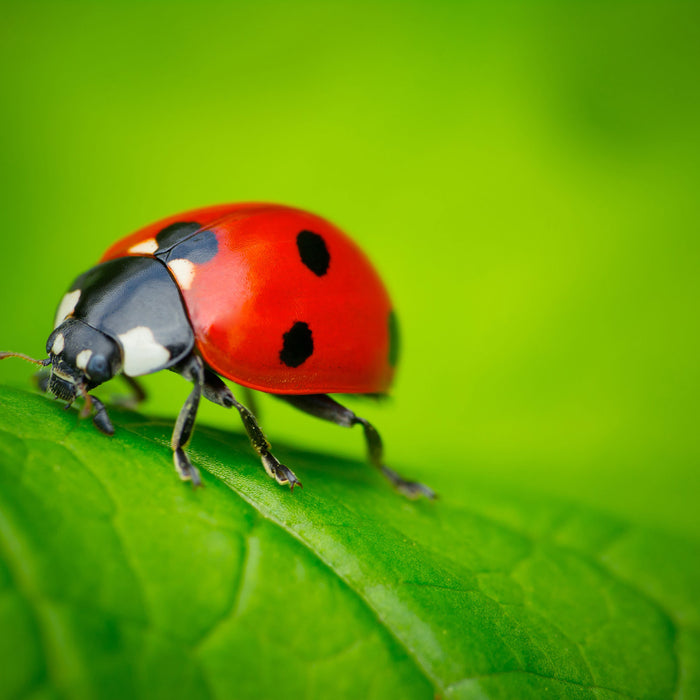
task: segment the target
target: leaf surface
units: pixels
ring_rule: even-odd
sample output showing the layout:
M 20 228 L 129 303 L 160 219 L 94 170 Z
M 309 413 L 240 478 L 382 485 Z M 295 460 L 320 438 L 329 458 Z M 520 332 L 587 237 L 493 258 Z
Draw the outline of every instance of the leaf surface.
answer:
M 265 697 L 472 698 L 700 698 L 699 548 L 696 542 L 645 530 L 591 510 L 500 490 L 468 477 L 476 465 L 462 465 L 463 478 L 454 483 L 455 465 L 427 465 L 420 477 L 442 492 L 439 502 L 407 502 L 363 463 L 276 446 L 276 454 L 294 469 L 306 487 L 291 494 L 265 476 L 233 416 L 231 433 L 199 426 L 189 452 L 203 473 L 205 488 L 194 491 L 175 477 L 168 446 L 171 424 L 111 408 L 117 432 L 111 439 L 44 397 L 4 387 L 0 395 L 0 632 L 0 698 L 134 697 L 255 698 Z

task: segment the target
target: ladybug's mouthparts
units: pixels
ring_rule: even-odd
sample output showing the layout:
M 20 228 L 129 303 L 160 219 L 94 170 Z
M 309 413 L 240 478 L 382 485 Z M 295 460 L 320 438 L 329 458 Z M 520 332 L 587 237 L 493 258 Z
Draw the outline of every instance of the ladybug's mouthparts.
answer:
M 59 399 L 71 403 L 76 399 L 76 386 L 72 381 L 59 377 L 54 371 L 51 375 L 48 388 L 51 393 Z

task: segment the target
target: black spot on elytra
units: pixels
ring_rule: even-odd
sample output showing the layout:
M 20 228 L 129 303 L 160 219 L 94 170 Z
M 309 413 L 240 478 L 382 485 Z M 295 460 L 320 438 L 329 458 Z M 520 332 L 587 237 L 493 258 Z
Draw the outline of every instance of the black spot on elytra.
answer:
M 312 334 L 308 324 L 301 322 L 295 322 L 290 329 L 290 330 L 283 334 L 283 347 L 279 354 L 281 362 L 289 367 L 297 367 L 304 363 L 312 354 L 314 348 Z
M 202 225 L 196 222 L 176 222 L 162 229 L 155 237 L 158 244 L 158 252 L 163 252 L 168 250 L 201 229 Z
M 329 268 L 330 256 L 324 240 L 322 236 L 316 233 L 306 230 L 302 230 L 297 236 L 296 242 L 302 262 L 317 276 L 324 276 Z
M 388 361 L 391 367 L 395 367 L 398 361 L 400 345 L 398 320 L 395 311 L 391 310 L 388 317 L 388 328 L 389 342 Z
M 218 251 L 218 242 L 216 236 L 213 231 L 207 230 L 200 231 L 183 242 L 174 246 L 167 254 L 167 260 L 182 259 L 186 259 L 196 264 L 202 264 L 207 262 L 214 258 Z

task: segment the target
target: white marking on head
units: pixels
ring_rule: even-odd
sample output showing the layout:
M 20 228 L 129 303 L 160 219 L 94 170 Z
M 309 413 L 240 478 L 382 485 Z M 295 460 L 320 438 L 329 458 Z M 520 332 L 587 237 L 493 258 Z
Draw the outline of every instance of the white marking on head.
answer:
M 67 293 L 63 298 L 59 306 L 56 314 L 54 328 L 61 324 L 74 310 L 81 295 L 81 290 L 75 290 Z
M 55 356 L 59 354 L 63 351 L 65 344 L 65 339 L 62 333 L 59 333 L 55 338 L 52 346 L 51 351 Z
M 79 352 L 76 358 L 76 366 L 81 370 L 85 371 L 88 363 L 93 353 L 93 351 L 89 349 L 86 349 L 80 352 Z
M 176 280 L 180 288 L 187 291 L 191 286 L 195 276 L 196 269 L 194 263 L 186 259 L 182 258 L 169 261 L 167 264 L 169 268 Z
M 167 348 L 157 342 L 151 329 L 145 326 L 138 326 L 118 336 L 119 340 L 122 344 L 124 361 L 123 368 L 124 374 L 128 376 L 139 376 L 159 370 L 167 363 L 171 356 Z
M 155 238 L 150 238 L 130 247 L 127 252 L 131 254 L 151 254 L 155 252 L 159 247 L 157 242 Z

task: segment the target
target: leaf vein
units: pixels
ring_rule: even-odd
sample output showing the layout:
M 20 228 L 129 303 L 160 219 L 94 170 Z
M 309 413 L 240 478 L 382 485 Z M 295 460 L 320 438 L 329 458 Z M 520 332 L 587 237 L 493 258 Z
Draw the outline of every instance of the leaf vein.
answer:
M 445 688 L 445 692 L 448 693 L 458 689 L 462 685 L 475 681 L 502 676 L 515 675 L 527 675 L 558 682 L 564 684 L 571 685 L 593 691 L 599 690 L 615 694 L 626 700 L 641 700 L 636 696 L 630 695 L 621 691 L 611 688 L 595 684 L 589 684 L 561 678 L 551 675 L 543 674 L 528 670 L 522 669 L 510 670 L 499 671 L 467 677 L 453 683 Z

